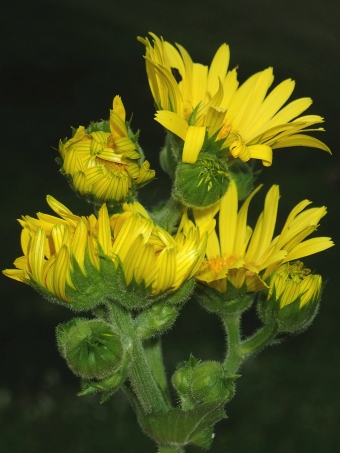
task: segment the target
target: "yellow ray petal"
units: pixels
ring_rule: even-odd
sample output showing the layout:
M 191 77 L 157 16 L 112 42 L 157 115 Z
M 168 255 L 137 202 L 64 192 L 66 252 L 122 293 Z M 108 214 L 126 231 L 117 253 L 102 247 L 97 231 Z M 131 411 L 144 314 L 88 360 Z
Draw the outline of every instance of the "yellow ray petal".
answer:
M 178 136 L 184 141 L 189 127 L 187 121 L 183 118 L 177 114 L 173 112 L 164 110 L 156 111 L 155 120 L 161 124 L 168 130 Z
M 247 146 L 247 150 L 249 151 L 250 157 L 251 158 L 259 159 L 262 160 L 262 164 L 267 167 L 272 165 L 272 151 L 271 147 L 265 144 L 257 144 L 259 145 L 255 145 Z
M 221 256 L 229 256 L 234 254 L 234 245 L 235 241 L 237 220 L 238 202 L 238 198 L 236 185 L 234 180 L 230 180 L 229 188 L 224 196 L 221 200 L 220 204 L 219 227 L 219 232 L 221 251 Z
M 283 262 L 291 261 L 320 252 L 334 246 L 334 242 L 328 237 L 316 237 L 318 238 L 313 238 L 305 241 L 295 246 L 289 253 Z
M 274 143 L 272 146 L 273 149 L 280 148 L 298 146 L 302 146 L 318 148 L 328 152 L 331 154 L 331 152 L 329 148 L 326 144 L 319 140 L 313 137 L 307 135 L 301 134 L 296 134 L 289 137 L 282 139 L 276 144 Z
M 249 236 L 247 233 L 247 220 L 248 210 L 250 202 L 256 193 L 261 189 L 263 185 L 259 185 L 247 198 L 244 202 L 239 212 L 237 219 L 237 227 L 236 225 L 237 232 L 235 240 L 234 249 L 234 254 L 239 255 L 244 249 L 245 244 L 249 238 Z
M 207 91 L 211 97 L 215 94 L 218 88 L 218 79 L 224 81 L 228 68 L 230 56 L 230 52 L 229 47 L 225 42 L 218 49 L 214 56 L 211 64 L 209 70 L 207 85 Z
M 194 126 L 189 126 L 187 132 L 184 145 L 182 157 L 182 161 L 186 163 L 195 163 L 198 157 L 199 152 L 202 148 L 204 141 L 206 128 L 204 126 L 200 127 Z

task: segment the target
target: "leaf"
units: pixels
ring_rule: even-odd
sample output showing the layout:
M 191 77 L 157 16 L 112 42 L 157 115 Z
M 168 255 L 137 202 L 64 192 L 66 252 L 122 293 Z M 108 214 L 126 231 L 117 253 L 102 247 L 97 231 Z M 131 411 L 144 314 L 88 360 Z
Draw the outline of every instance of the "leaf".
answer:
M 172 409 L 164 413 L 155 413 L 147 415 L 143 414 L 140 409 L 136 407 L 137 411 L 138 421 L 145 432 L 158 443 L 186 445 L 192 441 L 194 441 L 194 437 L 199 438 L 202 431 L 212 426 L 217 422 L 226 417 L 223 407 L 227 399 L 220 398 L 211 402 L 200 404 L 195 408 L 187 411 L 183 411 L 179 408 Z

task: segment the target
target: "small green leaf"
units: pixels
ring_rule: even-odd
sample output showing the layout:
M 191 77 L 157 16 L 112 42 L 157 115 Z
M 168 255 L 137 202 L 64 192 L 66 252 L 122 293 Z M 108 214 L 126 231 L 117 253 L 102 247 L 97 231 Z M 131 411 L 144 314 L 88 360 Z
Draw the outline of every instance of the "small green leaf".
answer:
M 164 413 L 155 413 L 146 415 L 137 409 L 139 422 L 145 432 L 158 443 L 186 445 L 194 441 L 195 436 L 197 440 L 198 433 L 212 426 L 217 422 L 226 417 L 223 407 L 226 401 L 225 397 L 213 401 L 201 404 L 195 408 L 184 412 L 178 408 L 170 410 Z

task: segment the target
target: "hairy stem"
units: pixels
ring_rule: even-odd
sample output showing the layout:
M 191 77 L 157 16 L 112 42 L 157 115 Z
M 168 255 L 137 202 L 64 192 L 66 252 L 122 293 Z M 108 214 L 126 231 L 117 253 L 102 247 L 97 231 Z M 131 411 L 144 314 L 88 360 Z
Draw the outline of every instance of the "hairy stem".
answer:
M 127 310 L 115 303 L 111 303 L 109 306 L 110 315 L 113 322 L 125 336 L 129 338 L 132 343 L 133 353 L 133 357 L 128 372 L 128 377 L 132 388 L 144 412 L 147 413 L 165 411 L 169 408 L 169 404 L 165 399 L 162 392 L 155 379 L 146 356 L 141 339 L 137 336 L 133 320 L 131 314 Z
M 159 338 L 152 338 L 152 339 L 144 341 L 144 346 L 145 352 L 153 374 L 156 381 L 163 392 L 169 403 L 171 405 L 170 395 L 166 377 L 164 365 L 163 361 L 161 339 Z

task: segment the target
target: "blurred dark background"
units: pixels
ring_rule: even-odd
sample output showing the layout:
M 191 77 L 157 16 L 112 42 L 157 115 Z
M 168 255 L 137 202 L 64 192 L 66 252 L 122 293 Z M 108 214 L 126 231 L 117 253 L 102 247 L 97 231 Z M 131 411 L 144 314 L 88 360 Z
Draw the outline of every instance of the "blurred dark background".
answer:
M 337 452 L 339 442 L 339 330 L 340 310 L 338 294 L 340 160 L 339 156 L 340 6 L 338 0 L 240 0 L 236 1 L 166 0 L 141 2 L 70 0 L 21 0 L 3 5 L 1 19 L 2 46 L 1 53 L 1 146 L 3 155 L 0 181 L 3 203 L 1 268 L 11 268 L 15 258 L 21 255 L 19 236 L 21 228 L 15 219 L 24 214 L 35 215 L 37 211 L 50 212 L 45 200 L 45 194 L 51 194 L 79 214 L 90 214 L 90 206 L 74 197 L 54 160 L 59 139 L 70 135 L 70 126 L 87 125 L 90 121 L 106 118 L 114 95 L 121 94 L 129 116 L 133 112 L 132 127 L 141 129 L 141 144 L 153 166 L 158 170 L 158 152 L 164 140 L 164 131 L 153 119 L 154 108 L 144 69 L 144 47 L 135 39 L 152 31 L 169 41 L 181 43 L 196 61 L 208 64 L 220 44 L 226 41 L 231 47 L 231 68 L 239 64 L 239 81 L 243 81 L 253 73 L 270 66 L 274 67 L 275 85 L 290 76 L 297 84 L 292 99 L 310 95 L 315 102 L 307 112 L 324 115 L 326 132 L 316 135 L 331 147 L 333 156 L 316 149 L 275 149 L 273 167 L 264 168 L 260 177 L 267 190 L 273 182 L 281 185 L 279 226 L 294 205 L 304 198 L 312 199 L 314 206 L 327 205 L 329 213 L 321 222 L 318 235 L 332 236 L 338 246 L 307 259 L 304 263 L 328 279 L 319 315 L 310 330 L 299 336 L 292 336 L 244 364 L 236 396 L 227 407 L 228 419 L 217 425 L 212 452 Z M 26 285 L 1 277 L 2 292 L 0 342 L 0 451 L 19 453 L 52 453 L 155 452 L 155 445 L 140 432 L 133 413 L 120 393 L 101 406 L 97 397 L 76 397 L 80 385 L 56 351 L 54 327 L 72 316 L 68 311 L 43 300 Z M 163 340 L 169 376 L 178 361 L 187 359 L 190 353 L 201 359 L 222 359 L 224 344 L 222 330 L 217 319 L 205 313 L 193 300 L 185 308 L 175 327 Z M 152 207 L 169 191 L 169 179 L 159 171 L 158 179 L 140 193 L 140 199 Z M 259 215 L 264 195 L 265 191 L 252 202 L 254 216 Z M 247 316 L 244 332 L 249 333 L 254 320 Z

